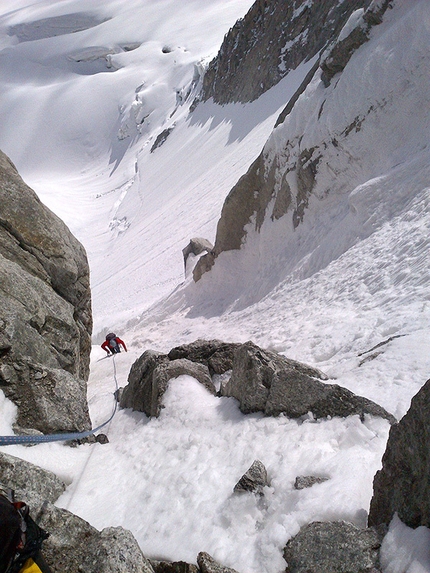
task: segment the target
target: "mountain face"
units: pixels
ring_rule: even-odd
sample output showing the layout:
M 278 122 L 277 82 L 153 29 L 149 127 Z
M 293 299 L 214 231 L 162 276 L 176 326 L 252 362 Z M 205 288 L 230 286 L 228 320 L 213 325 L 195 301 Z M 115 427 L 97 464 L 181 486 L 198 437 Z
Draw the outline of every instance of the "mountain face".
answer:
M 395 213 L 403 210 L 407 196 L 419 198 L 425 189 L 427 163 L 425 157 L 429 82 L 421 37 L 428 38 L 428 32 L 421 23 L 424 17 L 425 3 L 419 2 L 412 7 L 398 0 L 393 3 L 379 1 L 354 12 L 336 39 L 322 55 L 318 67 L 299 89 L 280 117 L 272 134 L 260 155 L 227 196 L 218 225 L 214 250 L 200 260 L 193 274 L 196 281 L 217 262 L 222 270 L 221 254 L 240 248 L 242 260 L 251 256 L 254 276 L 265 272 L 266 261 L 276 259 L 283 278 L 294 270 L 306 278 L 306 268 L 321 269 L 360 240 L 369 236 Z M 342 242 L 336 241 L 336 225 L 345 230 Z M 403 185 L 403 180 L 411 182 L 409 187 Z M 419 29 L 412 34 L 415 24 Z
M 92 323 L 88 265 L 85 251 L 63 222 L 41 203 L 34 192 L 25 184 L 8 158 L 0 151 L 0 198 L 2 207 L 0 219 L 0 305 L 2 312 L 0 323 L 0 388 L 18 407 L 17 426 L 48 432 L 88 429 L 90 423 L 86 398 L 86 382 L 88 378 Z
M 329 0 L 322 2 L 310 2 L 306 0 L 276 1 L 257 0 L 243 19 L 239 20 L 225 37 L 219 53 L 210 64 L 205 74 L 201 99 L 205 101 L 212 97 L 216 103 L 246 102 L 253 101 L 276 84 L 292 70 L 296 69 L 299 64 L 312 58 L 330 41 L 337 36 L 348 19 L 355 10 L 368 7 L 371 0 L 351 0 L 347 2 L 336 0 Z

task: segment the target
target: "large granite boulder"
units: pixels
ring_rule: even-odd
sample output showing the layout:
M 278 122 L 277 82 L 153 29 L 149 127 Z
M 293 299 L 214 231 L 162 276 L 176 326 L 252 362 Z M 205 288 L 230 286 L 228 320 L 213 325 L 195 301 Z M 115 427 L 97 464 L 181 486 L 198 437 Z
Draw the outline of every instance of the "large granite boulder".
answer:
M 216 394 L 215 387 L 211 379 L 207 366 L 184 358 L 179 358 L 171 361 L 167 355 L 156 353 L 148 349 L 132 366 L 128 379 L 128 384 L 122 392 L 120 402 L 121 407 L 141 411 L 150 417 L 158 417 L 162 407 L 162 399 L 170 380 L 182 375 L 187 375 L 194 378 L 204 385 L 209 392 Z
M 62 221 L 40 202 L 37 196 L 24 182 L 9 159 L 0 151 L 0 201 L 2 206 L 0 214 L 0 304 L 2 311 L 0 322 L 0 388 L 18 407 L 17 426 L 24 428 L 33 428 L 45 433 L 60 431 L 81 431 L 90 427 L 86 395 L 86 382 L 88 378 L 92 323 L 88 263 L 84 249 Z
M 234 397 L 239 401 L 241 411 L 245 413 L 260 411 L 273 416 L 284 414 L 292 418 L 298 418 L 311 412 L 315 418 L 324 418 L 337 416 L 344 417 L 357 414 L 362 417 L 366 414 L 383 417 L 393 423 L 397 420 L 381 407 L 370 400 L 356 395 L 339 385 L 325 383 L 321 380 L 327 380 L 327 376 L 317 369 L 284 357 L 274 352 L 261 349 L 250 341 L 239 347 L 235 353 L 232 374 L 230 380 L 223 388 L 224 395 Z
M 414 528 L 421 526 L 430 527 L 430 381 L 429 379 L 412 400 L 410 408 L 400 422 L 391 428 L 386 450 L 382 459 L 382 469 L 375 475 L 373 487 L 374 490 L 369 513 L 369 525 L 389 524 L 395 513 L 408 526 Z
M 284 557 L 287 563 L 286 573 L 379 573 L 379 551 L 382 540 L 383 533 L 374 528 L 360 529 L 353 525 L 345 522 L 314 522 L 302 528 L 298 534 L 287 543 L 284 552 Z

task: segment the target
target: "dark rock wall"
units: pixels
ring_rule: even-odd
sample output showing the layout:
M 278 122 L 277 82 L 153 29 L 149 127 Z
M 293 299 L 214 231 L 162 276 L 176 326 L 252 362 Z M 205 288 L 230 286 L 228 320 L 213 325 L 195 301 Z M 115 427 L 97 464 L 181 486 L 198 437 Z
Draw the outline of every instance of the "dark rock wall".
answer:
M 382 460 L 382 469 L 378 471 L 374 479 L 374 491 L 371 503 L 369 517 L 369 525 L 389 524 L 395 512 L 406 525 L 415 528 L 422 525 L 430 527 L 430 380 L 428 380 L 411 402 L 410 409 L 400 422 L 391 428 L 386 450 Z
M 239 20 L 225 37 L 219 53 L 209 66 L 204 78 L 202 100 L 206 100 L 213 97 L 215 102 L 222 104 L 233 102 L 246 102 L 253 101 L 276 84 L 291 70 L 296 68 L 301 62 L 309 60 L 337 35 L 353 11 L 359 8 L 365 8 L 370 4 L 370 0 L 349 0 L 343 3 L 336 0 L 317 1 L 310 3 L 306 0 L 257 0 L 243 19 Z
M 42 204 L 34 192 L 26 185 L 9 159 L 0 152 L 0 375 L 0 387 L 18 406 L 17 425 L 42 431 L 81 430 L 90 425 L 86 400 L 86 382 L 89 374 L 92 322 L 88 264 L 85 250 L 61 220 Z

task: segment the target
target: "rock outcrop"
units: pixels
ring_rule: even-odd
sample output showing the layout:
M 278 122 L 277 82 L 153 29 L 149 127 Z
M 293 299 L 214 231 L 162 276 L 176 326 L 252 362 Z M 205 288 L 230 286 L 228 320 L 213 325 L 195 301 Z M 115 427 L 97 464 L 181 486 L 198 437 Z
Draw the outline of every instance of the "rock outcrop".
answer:
M 396 512 L 403 523 L 413 528 L 420 526 L 430 527 L 430 481 L 429 477 L 430 459 L 430 379 L 412 399 L 410 408 L 400 422 L 391 428 L 387 445 L 382 461 L 382 468 L 375 476 L 373 486 L 374 490 L 369 513 L 369 525 L 389 524 Z
M 187 246 L 182 250 L 184 261 L 184 266 L 186 271 L 187 267 L 187 262 L 190 256 L 194 256 L 194 258 L 201 254 L 205 252 L 208 253 L 213 249 L 213 245 L 205 238 L 196 237 L 191 239 Z
M 225 37 L 219 53 L 209 65 L 204 78 L 201 99 L 206 100 L 213 97 L 215 102 L 222 104 L 233 102 L 250 102 L 278 83 L 290 70 L 297 68 L 301 62 L 311 59 L 337 35 L 352 13 L 359 8 L 367 8 L 371 0 L 352 0 L 345 2 L 330 0 L 323 2 L 310 2 L 303 0 L 294 2 L 257 0 L 243 19 L 239 20 Z
M 100 532 L 82 519 L 64 509 L 48 504 L 41 516 L 39 525 L 51 535 L 43 544 L 43 555 L 54 573 L 61 573 L 65 571 L 69 573 L 154 573 L 149 561 L 142 553 L 136 541 L 130 532 L 120 527 L 113 527 L 105 528 Z
M 0 453 L 0 483 L 14 490 L 17 499 L 25 501 L 32 509 L 35 515 L 39 512 L 44 502 L 54 503 L 66 489 L 66 485 L 53 473 L 42 469 L 35 465 L 10 455 L 4 453 Z
M 122 392 L 120 402 L 121 407 L 141 411 L 150 417 L 159 417 L 162 405 L 162 398 L 168 386 L 170 380 L 181 375 L 188 375 L 196 379 L 204 385 L 212 395 L 216 393 L 207 366 L 182 358 L 170 361 L 168 356 L 148 350 L 132 365 L 128 379 L 128 384 Z
M 353 525 L 345 522 L 314 522 L 302 528 L 298 534 L 288 542 L 284 551 L 284 557 L 287 563 L 286 573 L 379 573 L 379 550 L 382 540 L 382 535 L 376 528 L 360 529 Z
M 220 386 L 219 395 L 236 398 L 243 414 L 260 411 L 269 416 L 284 414 L 292 418 L 299 418 L 310 413 L 316 418 L 356 415 L 362 417 L 366 414 L 383 417 L 394 424 L 395 418 L 380 406 L 365 398 L 357 396 L 348 390 L 337 385 L 324 383 L 327 377 L 324 373 L 307 365 L 284 357 L 274 352 L 263 350 L 251 342 L 242 344 L 234 343 L 226 343 L 216 340 L 208 341 L 198 340 L 194 343 L 174 348 L 167 355 L 148 350 L 132 365 L 128 380 L 128 384 L 123 390 L 120 401 L 120 406 L 144 412 L 149 416 L 158 416 L 162 406 L 162 397 L 166 390 L 170 379 L 184 374 L 194 377 L 206 387 L 212 394 L 216 394 L 212 377 L 231 371 L 231 377 Z
M 241 249 L 250 230 L 260 231 L 265 220 L 276 221 L 290 214 L 291 219 L 284 224 L 294 230 L 302 224 L 312 195 L 322 199 L 333 193 L 336 183 L 337 171 L 329 157 L 329 153 L 336 155 L 342 152 L 346 138 L 360 130 L 366 117 L 377 109 L 379 104 L 370 104 L 366 101 L 366 108 L 361 109 L 354 118 L 348 119 L 341 130 L 330 134 L 330 119 L 327 129 L 322 131 L 321 137 L 308 145 L 303 144 L 304 133 L 298 127 L 294 127 L 281 136 L 275 130 L 262 152 L 230 191 L 224 203 L 218 224 L 214 247 L 210 253 L 201 257 L 192 272 L 195 283 L 211 269 L 219 255 L 225 251 Z M 354 53 L 368 41 L 372 28 L 382 22 L 383 16 L 389 5 L 388 0 L 381 1 L 340 3 L 337 8 L 347 11 L 351 18 L 339 33 L 331 29 L 330 44 L 309 73 L 278 119 L 275 127 L 279 127 L 295 110 L 300 97 L 314 78 L 320 78 L 323 85 L 329 86 L 334 76 L 343 71 Z M 321 91 L 312 110 L 318 109 L 312 121 L 324 123 L 325 119 L 324 113 L 326 102 Z M 311 7 L 303 7 L 302 16 L 312 10 L 325 10 L 326 3 L 313 2 Z M 295 118 L 299 127 L 303 116 L 311 115 L 309 110 L 297 111 Z M 318 189 L 319 174 L 328 181 L 323 189 Z M 348 155 L 343 158 L 343 170 L 350 160 Z M 368 8 L 351 14 L 350 8 Z M 224 69 L 221 78 L 224 87 L 226 74 Z M 208 70 L 208 82 L 215 85 Z M 235 72 L 235 78 L 241 77 Z M 334 97 L 332 93 L 326 97 Z M 342 17 L 339 21 L 346 22 Z
M 17 426 L 23 428 L 33 428 L 45 433 L 61 431 L 81 431 L 90 427 L 86 395 L 86 382 L 88 378 L 92 323 L 88 264 L 84 249 L 61 220 L 42 204 L 34 192 L 25 184 L 8 158 L 0 151 L 0 200 L 2 207 L 0 217 L 0 304 L 2 311 L 0 322 L 0 388 L 18 407 Z
M 394 424 L 395 418 L 380 406 L 365 398 L 357 396 L 350 391 L 337 385 L 324 383 L 320 380 L 327 380 L 327 376 L 318 370 L 296 361 L 291 360 L 271 351 L 263 350 L 251 342 L 244 344 L 236 351 L 231 378 L 225 387 L 224 395 L 235 397 L 239 402 L 241 411 L 245 413 L 261 411 L 267 415 L 276 416 L 282 413 L 292 418 L 298 418 L 311 412 L 315 418 L 324 418 L 336 416 L 344 417 L 356 414 L 362 416 L 368 414 L 385 418 Z

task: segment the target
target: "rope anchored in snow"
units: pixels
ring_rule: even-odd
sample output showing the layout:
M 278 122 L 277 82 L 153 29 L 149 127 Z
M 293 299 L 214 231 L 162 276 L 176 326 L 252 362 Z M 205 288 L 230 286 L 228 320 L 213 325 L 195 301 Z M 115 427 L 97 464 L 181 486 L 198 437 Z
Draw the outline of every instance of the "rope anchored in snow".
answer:
M 95 428 L 87 431 L 70 433 L 40 435 L 34 436 L 24 435 L 0 436 L 0 446 L 27 444 L 34 444 L 59 441 L 67 441 L 85 438 L 95 433 L 108 424 L 113 418 L 117 410 L 117 401 L 116 397 L 118 393 L 118 384 L 116 374 L 115 354 L 113 357 L 114 378 L 116 389 L 114 396 L 115 396 L 113 412 L 107 420 Z

